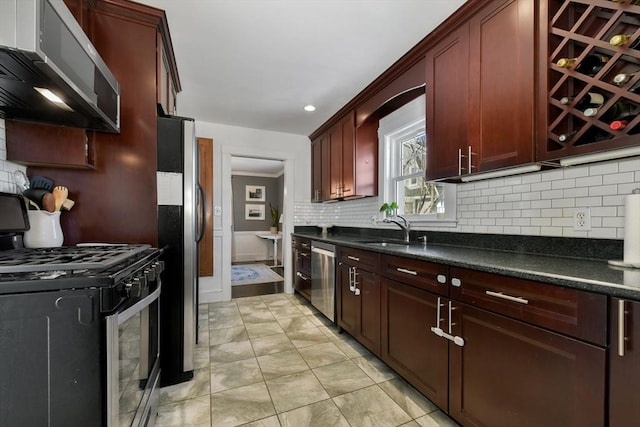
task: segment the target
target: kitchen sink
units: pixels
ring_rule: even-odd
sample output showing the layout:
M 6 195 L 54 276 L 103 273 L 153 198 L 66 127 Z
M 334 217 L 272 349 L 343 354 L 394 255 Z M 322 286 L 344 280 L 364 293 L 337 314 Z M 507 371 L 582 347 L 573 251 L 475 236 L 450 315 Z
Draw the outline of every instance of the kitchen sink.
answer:
M 408 242 L 390 241 L 366 241 L 364 242 L 360 242 L 362 243 L 369 246 L 384 247 L 395 248 L 399 248 L 411 246 L 412 243 Z

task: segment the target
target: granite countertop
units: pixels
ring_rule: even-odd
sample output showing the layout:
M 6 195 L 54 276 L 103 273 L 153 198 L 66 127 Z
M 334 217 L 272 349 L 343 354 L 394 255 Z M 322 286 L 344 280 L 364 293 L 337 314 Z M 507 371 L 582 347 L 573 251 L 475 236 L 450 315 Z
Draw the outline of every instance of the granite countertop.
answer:
M 574 257 L 535 254 L 502 250 L 468 247 L 437 243 L 431 244 L 413 243 L 406 246 L 376 246 L 365 242 L 389 240 L 387 239 L 345 234 L 324 234 L 305 232 L 295 232 L 293 235 L 333 244 L 438 263 L 450 266 L 459 267 L 541 282 L 640 301 L 640 269 L 622 268 L 610 266 L 606 260 L 594 259 L 582 259 Z

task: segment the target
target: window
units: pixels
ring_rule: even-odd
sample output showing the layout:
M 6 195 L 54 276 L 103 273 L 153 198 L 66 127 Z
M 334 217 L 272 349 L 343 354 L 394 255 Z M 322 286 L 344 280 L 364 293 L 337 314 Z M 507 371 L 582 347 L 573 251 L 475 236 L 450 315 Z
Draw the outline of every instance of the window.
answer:
M 411 222 L 436 221 L 444 225 L 450 225 L 455 219 L 455 184 L 449 184 L 429 181 L 425 180 L 426 164 L 426 147 L 427 139 L 425 127 L 425 103 L 423 95 L 380 120 L 379 132 L 380 176 L 380 203 L 394 201 L 399 205 L 398 213 L 408 218 Z

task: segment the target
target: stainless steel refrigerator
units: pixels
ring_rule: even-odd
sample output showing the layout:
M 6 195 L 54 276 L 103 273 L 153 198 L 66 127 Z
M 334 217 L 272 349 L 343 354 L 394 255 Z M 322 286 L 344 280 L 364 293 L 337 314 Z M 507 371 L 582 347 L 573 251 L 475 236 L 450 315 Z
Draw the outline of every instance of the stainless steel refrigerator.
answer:
M 174 116 L 158 118 L 157 130 L 158 136 L 158 169 L 159 180 L 158 215 L 159 247 L 165 249 L 163 256 L 165 267 L 162 278 L 163 284 L 161 299 L 161 385 L 165 386 L 189 380 L 193 377 L 194 361 L 194 353 L 198 331 L 198 241 L 202 238 L 204 217 L 202 209 L 204 205 L 202 199 L 203 193 L 198 181 L 198 146 L 195 136 L 195 123 L 193 119 Z M 168 197 L 160 197 L 160 192 L 172 192 Z M 163 185 L 171 188 L 162 188 Z

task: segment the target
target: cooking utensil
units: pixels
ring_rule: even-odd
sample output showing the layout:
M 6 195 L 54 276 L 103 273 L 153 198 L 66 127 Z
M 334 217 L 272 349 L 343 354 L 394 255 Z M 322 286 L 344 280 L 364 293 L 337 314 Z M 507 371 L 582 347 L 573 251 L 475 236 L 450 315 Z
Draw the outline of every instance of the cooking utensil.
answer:
M 53 181 L 50 179 L 45 177 L 39 176 L 33 176 L 31 179 L 31 188 L 39 188 L 44 189 L 50 192 L 52 191 L 53 187 Z
M 54 212 L 56 204 L 53 194 L 44 189 L 40 188 L 29 188 L 23 192 L 23 195 L 36 204 L 38 209 L 43 209 L 49 212 Z
M 56 186 L 53 190 L 52 194 L 53 194 L 55 202 L 55 211 L 60 211 L 64 203 L 67 199 L 68 195 L 68 190 L 66 187 L 62 186 Z

